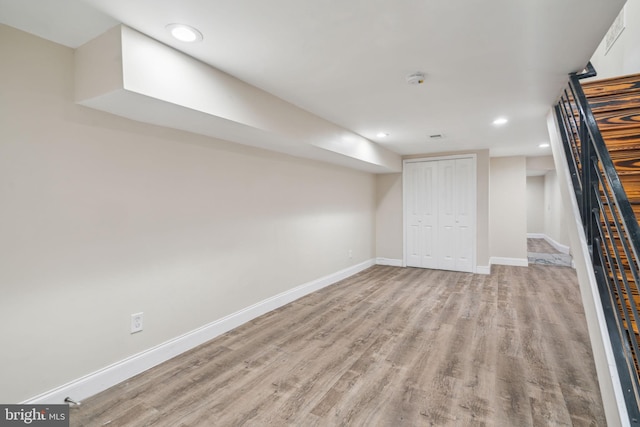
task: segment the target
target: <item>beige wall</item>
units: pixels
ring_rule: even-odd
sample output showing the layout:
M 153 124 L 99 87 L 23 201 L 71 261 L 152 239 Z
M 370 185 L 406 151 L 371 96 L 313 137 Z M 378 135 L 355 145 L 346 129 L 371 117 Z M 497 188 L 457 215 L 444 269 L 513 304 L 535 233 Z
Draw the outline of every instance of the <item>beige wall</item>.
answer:
M 402 181 L 402 173 L 396 174 L 381 174 L 376 176 L 376 186 L 377 192 L 376 203 L 376 257 L 398 260 L 402 260 L 403 256 L 403 222 Z
M 568 231 L 566 224 L 566 216 L 564 210 L 564 203 L 562 199 L 556 170 L 547 172 L 544 182 L 544 233 L 556 242 L 566 246 L 570 246 L 570 241 Z
M 630 74 L 640 73 L 640 0 L 626 0 L 625 9 L 626 27 L 608 52 L 606 51 L 604 39 L 597 49 L 591 60 L 598 74 L 593 80 Z
M 376 180 L 373 175 L 233 144 L 170 129 L 141 124 L 73 104 L 73 51 L 0 25 L 1 78 L 0 83 L 0 286 L 0 335 L 3 349 L 0 353 L 0 402 L 20 402 L 291 288 L 375 257 Z M 129 334 L 130 313 L 145 312 L 145 330 L 137 335 Z
M 545 198 L 545 180 L 544 176 L 531 176 L 527 178 L 527 233 L 544 234 L 545 228 L 544 204 Z
M 506 258 L 522 260 L 527 260 L 527 247 L 526 243 L 527 223 L 526 174 L 526 158 L 521 156 L 515 157 L 499 157 L 490 159 L 490 196 L 489 200 L 490 222 L 489 226 L 490 232 L 490 248 L 491 258 Z
M 477 177 L 478 181 L 477 194 L 477 242 L 477 262 L 478 266 L 490 266 L 490 202 L 489 198 L 490 194 L 490 163 L 489 150 L 477 151 Z

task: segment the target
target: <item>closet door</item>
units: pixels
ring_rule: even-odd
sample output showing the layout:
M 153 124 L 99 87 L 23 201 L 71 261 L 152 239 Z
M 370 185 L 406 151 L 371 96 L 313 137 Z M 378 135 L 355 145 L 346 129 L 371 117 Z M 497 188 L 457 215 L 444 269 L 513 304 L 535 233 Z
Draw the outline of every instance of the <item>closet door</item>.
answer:
M 405 194 L 406 236 L 407 266 L 429 268 L 438 268 L 435 255 L 437 247 L 437 219 L 438 215 L 437 204 L 437 162 L 422 162 L 418 163 L 408 163 L 405 167 Z
M 469 158 L 455 160 L 455 226 L 455 241 L 454 270 L 468 272 L 473 272 L 475 240 L 475 177 L 474 159 Z
M 457 190 L 456 186 L 457 182 L 456 175 L 456 160 L 442 160 L 438 162 L 439 185 L 437 190 L 439 206 L 438 225 L 437 269 L 455 270 L 456 252 L 456 203 L 457 199 L 456 194 Z
M 449 159 L 406 163 L 404 172 L 405 248 L 406 266 L 473 272 L 475 248 L 475 158 Z

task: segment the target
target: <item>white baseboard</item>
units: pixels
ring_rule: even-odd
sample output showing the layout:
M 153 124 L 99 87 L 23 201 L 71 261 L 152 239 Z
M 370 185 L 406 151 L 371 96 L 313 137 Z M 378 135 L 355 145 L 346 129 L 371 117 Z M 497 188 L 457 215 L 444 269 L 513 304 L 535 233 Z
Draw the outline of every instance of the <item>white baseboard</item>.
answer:
M 497 257 L 490 257 L 490 265 L 502 265 L 515 266 L 519 266 L 528 267 L 528 258 L 519 258 Z
M 547 236 L 543 238 L 557 250 L 564 254 L 569 254 L 570 252 L 570 247 L 562 244 L 558 242 Z
M 403 267 L 403 260 L 401 259 L 392 259 L 380 257 L 379 256 L 376 260 L 376 264 L 378 265 L 382 265 L 399 267 Z
M 489 266 L 476 266 L 476 273 L 479 274 L 484 274 L 488 275 L 491 274 L 491 265 L 487 265 Z
M 545 240 L 557 250 L 564 254 L 570 254 L 570 247 L 562 244 L 556 241 L 550 237 L 542 233 L 527 233 L 527 238 L 540 238 Z
M 80 401 L 96 394 L 149 369 L 266 313 L 362 271 L 374 265 L 376 260 L 372 259 L 296 287 L 250 306 L 168 341 L 134 355 L 75 380 L 22 402 L 24 404 L 63 404 L 66 397 L 70 397 L 74 400 Z

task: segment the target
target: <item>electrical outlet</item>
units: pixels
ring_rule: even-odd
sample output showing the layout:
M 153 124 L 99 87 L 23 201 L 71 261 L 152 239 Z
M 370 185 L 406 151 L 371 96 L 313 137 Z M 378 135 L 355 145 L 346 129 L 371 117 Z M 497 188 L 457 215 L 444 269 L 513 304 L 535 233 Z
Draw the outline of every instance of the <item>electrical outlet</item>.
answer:
M 348 257 L 351 259 L 353 256 L 353 251 L 350 249 L 348 252 Z
M 136 313 L 131 315 L 131 334 L 139 332 L 143 330 L 143 312 L 139 312 L 141 313 Z

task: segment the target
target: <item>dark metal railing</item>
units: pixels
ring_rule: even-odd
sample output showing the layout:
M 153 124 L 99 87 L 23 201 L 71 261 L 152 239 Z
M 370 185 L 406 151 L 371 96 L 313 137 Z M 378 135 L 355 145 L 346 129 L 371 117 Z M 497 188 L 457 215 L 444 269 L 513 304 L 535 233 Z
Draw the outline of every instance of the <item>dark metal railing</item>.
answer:
M 640 384 L 638 360 L 640 356 L 640 318 L 636 301 L 640 303 L 640 276 L 638 258 L 640 243 L 640 228 L 580 83 L 580 79 L 596 75 L 591 63 L 583 74 L 571 74 L 569 83 L 555 109 L 575 193 L 580 208 L 581 218 L 590 252 L 593 267 L 612 345 L 629 418 L 632 425 L 640 425 Z

